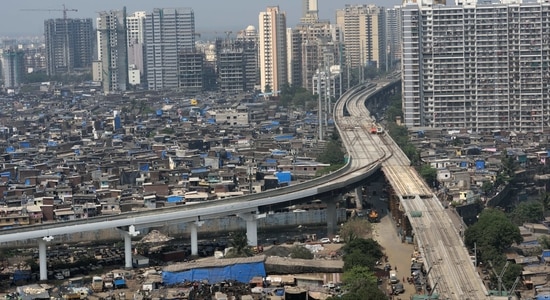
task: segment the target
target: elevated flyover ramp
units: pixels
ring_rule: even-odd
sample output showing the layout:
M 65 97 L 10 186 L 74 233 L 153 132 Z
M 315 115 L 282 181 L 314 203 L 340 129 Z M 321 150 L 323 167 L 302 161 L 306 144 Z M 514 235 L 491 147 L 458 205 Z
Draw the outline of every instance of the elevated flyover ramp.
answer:
M 382 164 L 382 170 L 392 190 L 392 200 L 397 203 L 395 207 L 410 223 L 415 242 L 423 257 L 426 270 L 430 270 L 428 274 L 428 279 L 432 286 L 436 284 L 434 293 L 439 294 L 439 299 L 475 300 L 480 299 L 491 299 L 487 295 L 487 291 L 479 275 L 471 262 L 469 253 L 465 247 L 460 236 L 440 202 L 426 183 L 411 165 L 410 161 L 389 135 L 373 133 L 372 126 L 379 126 L 372 117 L 365 104 L 371 99 L 361 99 L 357 97 L 349 98 L 346 103 L 339 102 L 335 111 L 335 119 L 342 132 L 353 130 L 356 139 L 349 135 L 344 135 L 344 140 L 348 151 L 359 151 L 359 143 L 363 149 L 375 148 L 374 153 L 368 154 L 361 154 L 357 156 L 373 159 L 379 159 Z M 383 92 L 385 87 L 395 82 L 393 80 L 376 82 L 376 92 Z M 371 83 L 368 87 L 373 88 Z

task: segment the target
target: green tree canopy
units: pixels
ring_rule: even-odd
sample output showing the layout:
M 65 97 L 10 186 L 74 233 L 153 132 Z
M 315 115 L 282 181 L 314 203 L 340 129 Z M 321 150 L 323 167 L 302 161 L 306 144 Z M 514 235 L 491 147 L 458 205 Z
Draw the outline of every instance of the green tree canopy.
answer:
M 229 244 L 231 248 L 228 252 L 226 256 L 227 258 L 242 257 L 249 257 L 253 255 L 252 250 L 248 244 L 248 240 L 245 231 L 238 231 L 230 233 L 230 239 Z
M 366 267 L 360 266 L 356 266 L 343 273 L 343 280 L 345 293 L 339 297 L 334 297 L 330 299 L 359 300 L 373 300 L 388 299 L 382 290 L 378 288 L 377 279 L 373 273 Z
M 525 223 L 535 223 L 541 220 L 543 213 L 543 207 L 540 202 L 534 201 L 529 201 L 527 202 L 522 202 L 517 205 L 512 211 L 509 215 L 510 220 L 516 225 L 519 226 Z
M 420 167 L 420 171 L 419 172 L 420 174 L 427 183 L 433 188 L 437 178 L 437 170 L 429 165 L 430 164 L 425 164 Z
M 375 265 L 376 261 L 380 260 L 384 254 L 382 251 L 381 245 L 376 241 L 371 238 L 366 239 L 362 238 L 356 238 L 346 243 L 346 244 L 342 249 L 344 252 L 343 258 L 344 262 L 344 271 L 354 267 L 355 266 L 363 266 L 373 270 Z
M 317 159 L 320 162 L 329 164 L 334 165 L 340 165 L 344 164 L 344 153 L 340 144 L 338 140 L 332 139 L 328 141 L 324 150 Z
M 517 226 L 513 224 L 511 220 L 507 217 L 505 213 L 497 209 L 487 208 L 480 214 L 477 222 L 473 225 L 467 228 L 465 232 L 465 242 L 468 247 L 473 248 L 475 243 L 482 254 L 482 258 L 489 259 L 484 252 L 488 253 L 492 252 L 502 254 L 504 250 L 508 248 L 514 243 L 521 243 L 523 239 Z

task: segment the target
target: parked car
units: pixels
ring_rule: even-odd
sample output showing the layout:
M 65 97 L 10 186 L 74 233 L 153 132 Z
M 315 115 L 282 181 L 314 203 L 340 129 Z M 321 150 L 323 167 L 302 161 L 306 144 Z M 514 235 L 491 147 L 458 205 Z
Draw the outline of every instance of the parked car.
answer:
M 404 289 L 403 283 L 399 282 L 400 283 L 393 284 L 392 287 L 393 294 L 396 295 L 403 293 L 404 293 L 405 290 Z
M 54 277 L 56 280 L 63 280 L 65 277 L 60 273 L 56 273 Z
M 323 238 L 319 240 L 320 242 L 320 243 L 324 244 L 331 243 L 331 240 L 328 238 Z

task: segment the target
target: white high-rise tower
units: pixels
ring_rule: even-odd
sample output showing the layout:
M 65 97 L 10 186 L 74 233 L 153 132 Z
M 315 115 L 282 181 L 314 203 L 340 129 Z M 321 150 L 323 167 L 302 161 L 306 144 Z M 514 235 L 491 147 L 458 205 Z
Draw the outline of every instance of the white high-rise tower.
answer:
M 283 84 L 287 83 L 286 28 L 286 14 L 280 11 L 278 6 L 268 7 L 266 11 L 259 14 L 259 51 L 261 92 L 273 92 L 273 95 L 277 95 L 279 90 Z
M 302 12 L 301 23 L 314 23 L 318 22 L 318 1 L 316 0 L 302 0 Z
M 145 22 L 145 27 L 146 61 L 147 67 L 146 69 L 148 86 L 150 90 L 158 90 L 175 89 L 179 88 L 178 55 L 182 52 L 195 52 L 195 26 L 194 11 L 189 8 L 156 8 L 150 13 L 146 15 Z

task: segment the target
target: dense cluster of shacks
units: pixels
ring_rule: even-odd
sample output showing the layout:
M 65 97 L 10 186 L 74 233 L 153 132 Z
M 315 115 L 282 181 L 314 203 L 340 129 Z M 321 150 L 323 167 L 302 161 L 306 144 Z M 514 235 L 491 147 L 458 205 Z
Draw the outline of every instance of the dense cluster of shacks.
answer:
M 439 199 L 445 199 L 458 205 L 469 204 L 480 200 L 492 205 L 489 201 L 504 189 L 504 184 L 497 188 L 495 184 L 499 175 L 505 171 L 506 166 L 503 162 L 503 158 L 510 158 L 517 166 L 515 170 L 518 176 L 529 179 L 530 184 L 522 192 L 522 197 L 540 193 L 544 178 L 535 178 L 535 174 L 542 174 L 550 170 L 547 160 L 550 156 L 549 137 L 548 133 L 524 133 L 498 130 L 485 134 L 472 133 L 465 130 L 456 130 L 425 128 L 412 131 L 411 135 L 412 143 L 420 150 L 420 159 L 437 169 L 437 185 Z M 495 187 L 487 190 L 482 189 L 484 184 Z M 535 187 L 535 180 L 539 183 Z
M 412 132 L 412 140 L 421 151 L 421 159 L 437 169 L 438 195 L 441 200 L 446 199 L 448 204 L 455 204 L 466 224 L 470 223 L 484 206 L 513 207 L 523 201 L 538 201 L 548 192 L 550 155 L 549 136 L 544 132 L 517 132 L 496 130 L 487 134 L 474 134 L 464 131 L 424 129 Z M 519 228 L 525 242 L 508 249 L 506 254 L 509 261 L 522 266 L 522 276 L 518 280 L 516 290 L 521 292 L 522 297 L 535 297 L 535 295 L 550 295 L 550 288 L 548 284 L 548 274 L 550 270 L 550 252 L 538 241 L 542 236 L 550 236 L 550 218 L 541 222 L 524 224 Z M 495 185 L 497 178 L 505 172 L 506 164 L 503 159 L 508 159 L 515 163 L 514 171 L 517 181 L 512 184 L 486 189 L 481 187 Z M 487 281 L 489 289 L 498 291 L 498 286 L 490 284 L 489 280 L 493 275 L 490 266 L 481 266 L 481 277 Z
M 315 113 L 285 109 L 278 106 L 276 101 L 248 94 L 230 95 L 206 94 L 192 98 L 175 95 L 144 92 L 104 96 L 84 87 L 62 88 L 52 84 L 42 91 L 32 94 L 1 98 L 0 127 L 0 228 L 69 220 L 224 198 L 289 185 L 290 181 L 310 178 L 327 165 L 314 161 L 322 147 L 315 137 L 318 123 Z

